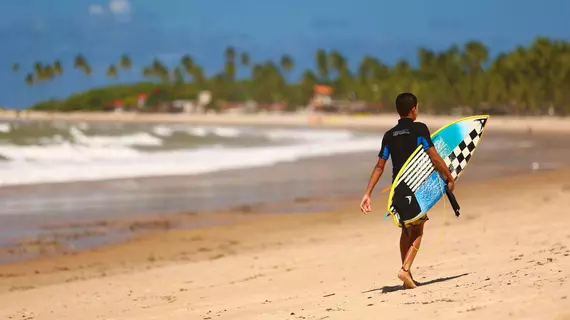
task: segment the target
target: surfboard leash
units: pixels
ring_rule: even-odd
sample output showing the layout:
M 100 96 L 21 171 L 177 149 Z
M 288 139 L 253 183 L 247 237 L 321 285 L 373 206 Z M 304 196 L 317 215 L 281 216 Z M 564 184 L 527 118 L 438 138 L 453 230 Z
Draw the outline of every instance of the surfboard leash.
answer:
M 445 225 L 447 212 L 447 208 L 445 200 L 443 202 L 443 220 L 439 238 L 438 245 L 442 243 L 443 236 Z M 445 192 L 445 188 L 443 185 L 439 185 L 441 186 L 442 197 L 443 199 L 443 195 Z M 442 179 L 442 180 L 445 185 L 445 180 Z

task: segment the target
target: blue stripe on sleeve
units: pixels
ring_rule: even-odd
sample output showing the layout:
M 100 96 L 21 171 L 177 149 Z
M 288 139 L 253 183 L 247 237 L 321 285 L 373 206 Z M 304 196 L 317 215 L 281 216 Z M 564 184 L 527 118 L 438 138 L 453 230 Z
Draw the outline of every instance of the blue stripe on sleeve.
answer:
M 381 158 L 385 160 L 388 160 L 390 153 L 388 146 L 385 146 L 383 150 Z
M 428 148 L 429 149 L 430 146 L 426 139 L 422 136 L 419 136 L 417 140 L 417 146 L 422 145 L 425 152 Z

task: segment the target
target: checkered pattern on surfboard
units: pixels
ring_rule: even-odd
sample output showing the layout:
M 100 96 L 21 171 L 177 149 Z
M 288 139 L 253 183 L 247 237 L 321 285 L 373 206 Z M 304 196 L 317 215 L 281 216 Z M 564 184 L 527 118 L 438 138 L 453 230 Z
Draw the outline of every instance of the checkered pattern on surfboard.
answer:
M 468 136 L 453 150 L 449 156 L 444 159 L 446 164 L 450 170 L 453 177 L 456 180 L 458 176 L 465 168 L 467 164 L 470 160 L 479 140 L 481 136 L 482 131 L 482 127 L 472 130 Z
M 457 180 L 459 174 L 463 171 L 470 160 L 480 138 L 486 122 L 482 122 L 480 126 L 476 126 L 463 140 L 444 160 L 450 171 L 454 180 Z M 396 186 L 403 182 L 415 193 L 415 192 L 422 184 L 435 170 L 435 168 L 432 163 L 427 154 L 424 150 L 420 150 L 412 159 L 400 177 L 396 185 Z M 396 213 L 395 209 L 392 205 L 389 209 L 393 212 Z M 419 172 L 416 176 L 412 175 L 414 171 Z

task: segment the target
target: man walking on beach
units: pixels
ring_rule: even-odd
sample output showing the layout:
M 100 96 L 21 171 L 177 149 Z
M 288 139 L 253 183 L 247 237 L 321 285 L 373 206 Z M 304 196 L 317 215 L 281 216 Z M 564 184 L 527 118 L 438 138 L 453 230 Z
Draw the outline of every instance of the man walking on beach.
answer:
M 429 156 L 434 166 L 447 181 L 450 190 L 454 191 L 454 180 L 444 161 L 437 152 L 431 140 L 429 129 L 424 123 L 415 121 L 418 114 L 418 104 L 416 96 L 411 93 L 401 93 L 396 99 L 396 108 L 400 118 L 397 125 L 385 133 L 383 137 L 381 149 L 378 155 L 378 160 L 372 173 L 366 190 L 360 205 L 361 211 L 365 213 L 371 212 L 371 195 L 373 190 L 384 171 L 386 161 L 391 157 L 393 169 L 392 174 L 392 183 L 404 164 L 417 147 L 421 145 Z M 400 241 L 400 247 L 402 266 L 398 274 L 398 278 L 403 281 L 405 289 L 417 288 L 417 284 L 413 279 L 410 269 L 421 243 L 423 233 L 424 223 L 429 219 L 426 215 L 407 227 L 403 226 Z M 404 228 L 408 228 L 409 234 L 405 232 Z

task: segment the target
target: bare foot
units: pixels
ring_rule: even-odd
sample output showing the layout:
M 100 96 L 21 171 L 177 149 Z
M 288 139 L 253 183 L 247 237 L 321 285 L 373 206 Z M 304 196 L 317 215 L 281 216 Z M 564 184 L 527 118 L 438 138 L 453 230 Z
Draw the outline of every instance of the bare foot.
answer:
M 409 271 L 404 271 L 404 269 L 401 269 L 398 274 L 398 278 L 403 281 L 405 289 L 412 289 L 417 287 L 417 286 L 411 277 Z
M 410 276 L 412 279 L 412 281 L 417 285 L 415 286 L 420 286 L 420 282 L 419 282 L 414 279 L 412 274 L 410 270 L 409 272 Z
M 416 286 L 420 286 L 421 284 L 421 283 L 413 279 L 412 279 L 414 283 Z M 406 285 L 404 284 L 406 283 L 402 283 L 402 286 L 406 289 L 408 289 Z
M 413 275 L 412 275 L 411 271 L 408 271 L 410 277 L 414 283 L 416 283 L 417 286 L 417 282 L 413 279 Z M 406 284 L 404 283 L 402 283 L 403 287 L 406 288 Z

